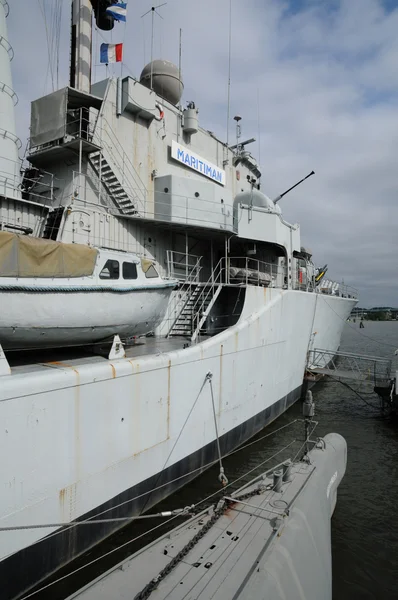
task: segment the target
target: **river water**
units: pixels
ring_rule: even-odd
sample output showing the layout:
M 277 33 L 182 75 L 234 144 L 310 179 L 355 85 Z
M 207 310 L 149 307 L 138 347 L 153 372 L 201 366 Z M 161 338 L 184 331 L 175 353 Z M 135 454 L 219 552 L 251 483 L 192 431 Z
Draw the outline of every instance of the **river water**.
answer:
M 313 436 L 335 431 L 345 436 L 348 446 L 348 462 L 346 474 L 339 488 L 337 505 L 332 521 L 333 600 L 397 600 L 398 594 L 398 424 L 381 415 L 376 395 L 366 395 L 370 390 L 360 389 L 363 400 L 338 382 L 329 380 L 318 384 L 312 389 L 316 408 L 316 419 L 320 422 Z M 238 488 L 258 473 L 286 458 L 293 457 L 302 445 L 304 433 L 302 423 L 291 423 L 301 417 L 301 403 L 299 402 L 255 438 L 256 442 L 225 460 L 224 467 L 230 481 L 240 480 L 231 488 Z M 129 540 L 144 532 L 144 525 L 134 523 L 73 563 L 72 569 L 76 569 L 122 545 L 120 550 L 50 587 L 33 597 L 55 600 L 62 599 L 138 549 L 137 543 L 130 544 Z M 396 359 L 393 352 L 398 346 L 398 322 L 365 322 L 365 329 L 359 329 L 359 321 L 348 323 L 343 333 L 341 350 Z M 206 498 L 219 490 L 218 468 L 214 467 L 156 507 L 156 511 L 182 507 Z M 257 471 L 245 474 L 277 452 L 276 457 Z M 280 450 L 295 441 L 287 450 Z

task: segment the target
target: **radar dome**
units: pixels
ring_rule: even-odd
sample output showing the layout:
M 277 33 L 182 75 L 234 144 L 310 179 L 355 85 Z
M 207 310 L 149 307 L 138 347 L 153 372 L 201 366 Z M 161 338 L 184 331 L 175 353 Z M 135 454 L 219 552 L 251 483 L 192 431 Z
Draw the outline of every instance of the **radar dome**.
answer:
M 179 70 L 177 66 L 168 61 L 157 59 L 145 66 L 140 77 L 140 83 L 149 88 L 151 87 L 151 65 L 152 67 L 152 86 L 154 91 L 160 96 L 161 96 L 174 105 L 178 104 L 182 96 L 184 86 L 179 74 Z

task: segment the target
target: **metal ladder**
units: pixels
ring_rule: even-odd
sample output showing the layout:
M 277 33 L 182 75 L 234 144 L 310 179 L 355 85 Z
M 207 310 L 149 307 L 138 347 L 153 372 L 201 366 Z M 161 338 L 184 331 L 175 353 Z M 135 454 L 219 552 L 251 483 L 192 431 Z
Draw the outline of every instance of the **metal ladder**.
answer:
M 110 165 L 104 157 L 101 151 L 96 151 L 89 156 L 89 161 L 100 181 L 103 185 L 108 195 L 115 204 L 124 215 L 138 215 L 136 198 L 130 196 L 125 190 Z
M 193 304 L 191 314 L 191 326 L 192 332 L 191 341 L 195 342 L 220 293 L 223 286 L 220 282 L 218 285 L 211 284 L 203 287 L 202 292 Z
M 169 331 L 168 336 L 193 336 L 194 332 L 194 319 L 199 306 L 201 311 L 200 327 L 202 327 L 214 303 L 216 298 L 210 294 L 210 288 L 205 284 L 201 285 L 197 285 L 188 296 L 181 310 Z

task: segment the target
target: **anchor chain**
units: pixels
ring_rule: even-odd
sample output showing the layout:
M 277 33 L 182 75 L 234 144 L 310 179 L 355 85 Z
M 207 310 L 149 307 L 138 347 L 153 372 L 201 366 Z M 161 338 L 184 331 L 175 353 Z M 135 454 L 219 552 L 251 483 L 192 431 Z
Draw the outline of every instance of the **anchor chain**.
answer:
M 214 513 L 209 520 L 198 532 L 165 567 L 162 571 L 145 586 L 134 598 L 134 600 L 147 600 L 151 594 L 158 586 L 161 582 L 181 561 L 190 551 L 204 536 L 225 512 L 231 504 L 230 500 L 221 499 L 214 510 Z M 261 483 L 255 490 L 241 495 L 236 499 L 236 503 L 262 493 L 269 487 Z

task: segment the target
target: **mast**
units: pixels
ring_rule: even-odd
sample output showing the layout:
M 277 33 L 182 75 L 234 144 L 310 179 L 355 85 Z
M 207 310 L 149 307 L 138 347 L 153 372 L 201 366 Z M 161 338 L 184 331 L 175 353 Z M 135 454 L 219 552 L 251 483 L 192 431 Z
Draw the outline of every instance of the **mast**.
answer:
M 91 92 L 92 45 L 92 20 L 93 8 L 91 0 L 72 0 L 72 19 L 71 44 L 70 86 L 83 92 L 87 93 Z
M 15 113 L 14 108 L 18 101 L 17 93 L 13 90 L 11 68 L 11 61 L 14 55 L 12 47 L 8 41 L 6 18 L 9 13 L 9 6 L 7 0 L 0 0 L 0 193 L 7 197 L 16 198 L 20 198 L 20 171 L 21 163 L 18 152 L 22 145 L 21 140 L 16 136 Z

